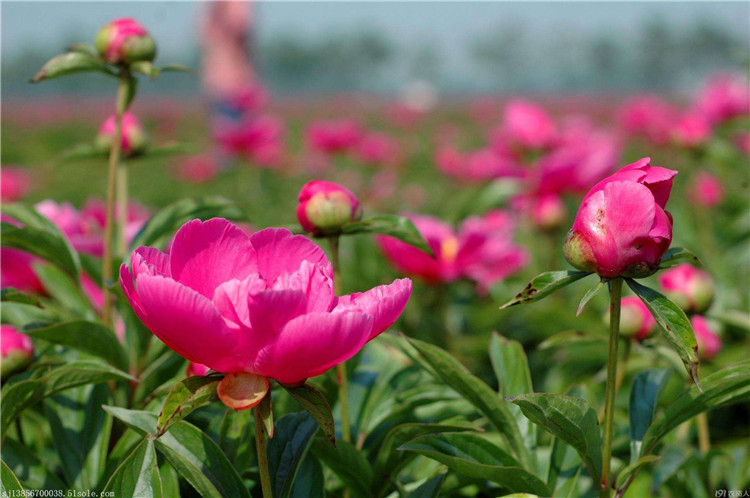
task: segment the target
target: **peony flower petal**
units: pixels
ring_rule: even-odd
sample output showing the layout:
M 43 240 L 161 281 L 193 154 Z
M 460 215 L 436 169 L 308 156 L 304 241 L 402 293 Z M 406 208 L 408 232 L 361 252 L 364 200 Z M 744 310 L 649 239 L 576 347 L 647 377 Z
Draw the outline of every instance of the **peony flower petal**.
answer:
M 310 240 L 302 235 L 293 235 L 289 230 L 282 228 L 269 228 L 259 231 L 252 235 L 250 239 L 257 254 L 258 270 L 262 278 L 269 282 L 273 282 L 277 277 L 285 273 L 293 273 L 299 270 L 303 261 L 308 261 L 314 264 L 320 264 L 326 275 L 332 276 L 333 272 L 332 266 L 323 250 Z
M 204 364 L 217 371 L 228 373 L 242 370 L 243 366 L 238 354 L 238 346 L 237 333 L 229 329 L 219 313 L 210 301 L 202 295 L 180 283 L 166 277 L 141 274 L 136 278 L 136 287 L 145 318 L 144 322 L 152 332 L 156 335 L 169 347 L 190 361 Z
M 412 291 L 412 282 L 408 279 L 399 279 L 388 285 L 382 285 L 364 292 L 340 297 L 334 313 L 350 310 L 358 310 L 373 316 L 373 326 L 368 339 L 372 339 L 384 331 L 394 323 L 403 311 L 408 301 Z
M 137 277 L 139 273 L 146 271 L 150 274 L 171 277 L 169 255 L 152 247 L 141 246 L 134 251 L 131 258 L 131 266 L 133 270 L 134 277 Z
M 332 278 L 326 274 L 326 270 L 321 264 L 314 264 L 308 261 L 303 261 L 299 271 L 290 274 L 286 273 L 279 276 L 273 284 L 272 289 L 277 290 L 287 289 L 300 291 L 305 294 L 307 303 L 305 312 L 330 311 L 334 304 L 334 286 Z
M 347 360 L 356 354 L 369 338 L 373 323 L 372 316 L 357 312 L 350 311 L 341 313 L 313 313 L 300 316 L 290 321 L 273 343 L 259 352 L 253 371 L 258 374 L 273 378 L 282 383 L 294 384 L 321 374 L 337 364 Z
M 253 273 L 241 281 L 237 279 L 233 279 L 220 285 L 215 291 L 212 302 L 224 319 L 230 322 L 230 327 L 241 325 L 250 328 L 251 324 L 247 301 L 250 294 L 260 292 L 266 289 L 266 283 L 261 279 L 257 273 Z
M 263 291 L 247 296 L 247 305 L 253 330 L 252 344 L 259 344 L 256 349 L 260 348 L 279 334 L 287 322 L 306 312 L 307 296 L 301 290 L 283 289 L 281 290 L 271 290 Z
M 222 218 L 215 218 L 204 222 L 193 220 L 182 226 L 175 236 L 170 253 L 170 264 L 172 277 L 177 281 L 193 289 L 209 299 L 213 298 L 215 290 L 219 285 L 232 279 L 243 280 L 250 274 L 257 271 L 257 258 L 249 237 L 241 229 Z
M 120 284 L 126 298 L 138 317 L 142 322 L 146 323 L 146 316 L 141 305 L 139 297 L 134 285 L 134 278 L 126 264 L 122 264 L 120 267 Z

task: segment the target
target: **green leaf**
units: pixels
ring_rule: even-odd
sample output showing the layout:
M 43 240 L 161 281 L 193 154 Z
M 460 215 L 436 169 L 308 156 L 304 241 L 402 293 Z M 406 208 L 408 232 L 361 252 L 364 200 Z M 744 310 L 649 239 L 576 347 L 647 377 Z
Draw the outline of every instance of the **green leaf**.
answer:
M 0 414 L 0 426 L 4 438 L 7 429 L 10 423 L 24 409 L 37 403 L 45 398 L 72 387 L 89 384 L 96 384 L 113 380 L 124 380 L 135 381 L 135 378 L 108 365 L 90 361 L 76 361 L 55 368 L 36 378 L 5 386 L 2 390 L 2 410 Z
M 730 404 L 750 399 L 750 360 L 746 360 L 725 368 L 706 377 L 703 381 L 703 392 L 698 391 L 697 386 L 693 386 L 681 395 L 658 416 L 650 426 L 644 435 L 641 450 L 641 457 L 650 454 L 662 437 L 682 423 L 703 412 L 721 407 Z
M 312 417 L 318 424 L 326 436 L 334 447 L 336 446 L 335 429 L 335 424 L 330 406 L 321 392 L 309 384 L 305 384 L 298 387 L 289 387 L 283 386 L 289 394 L 293 396 Z
M 97 57 L 99 56 L 98 52 L 95 47 L 87 44 L 81 43 L 76 43 L 67 48 L 69 52 L 77 52 L 89 55 L 93 57 Z
M 161 209 L 153 215 L 134 238 L 130 246 L 131 250 L 141 246 L 153 246 L 162 239 L 172 235 L 186 222 L 195 218 L 206 220 L 215 217 L 221 217 L 233 220 L 247 220 L 245 212 L 234 202 L 220 197 L 206 197 L 198 199 L 182 199 Z
M 433 255 L 432 251 L 420 232 L 408 218 L 394 215 L 381 214 L 373 216 L 363 220 L 346 224 L 342 229 L 342 234 L 374 233 L 393 237 L 415 247 L 428 254 Z
M 8 287 L 0 290 L 0 302 L 11 302 L 40 307 L 39 301 L 35 298 L 31 296 L 25 294 L 21 292 L 14 288 Z
M 375 466 L 376 486 L 386 487 L 399 470 L 414 456 L 404 452 L 397 451 L 397 448 L 421 435 L 447 432 L 468 431 L 475 430 L 471 427 L 450 424 L 404 423 L 393 428 L 386 435 L 376 457 Z
M 263 398 L 256 408 L 264 425 L 265 431 L 269 438 L 273 438 L 274 434 L 273 403 L 272 405 L 271 389 L 269 390 L 267 395 Z
M 13 473 L 3 459 L 0 463 L 0 479 L 2 494 L 2 496 L 23 496 L 23 488 L 17 477 Z M 19 493 L 21 494 L 14 494 Z
M 670 248 L 664 255 L 659 265 L 659 269 L 663 269 L 675 266 L 683 262 L 688 262 L 697 264 L 703 267 L 703 265 L 699 258 L 694 253 L 684 248 L 676 247 L 674 248 Z
M 620 471 L 616 479 L 615 487 L 619 489 L 628 481 L 632 480 L 640 469 L 646 464 L 651 463 L 660 459 L 660 456 L 648 455 L 638 459 Z
M 433 345 L 414 339 L 407 339 L 434 371 L 438 378 L 451 387 L 486 416 L 489 420 L 508 441 L 515 454 L 524 467 L 531 468 L 532 461 L 515 420 L 508 404 L 497 395 L 488 385 L 472 374 L 459 362 L 443 350 Z
M 490 358 L 498 383 L 500 396 L 515 396 L 534 392 L 526 355 L 521 344 L 516 341 L 510 340 L 493 332 L 489 348 Z M 536 426 L 524 417 L 519 407 L 512 405 L 508 405 L 515 418 L 527 447 L 534 453 L 536 446 L 537 437 Z
M 630 423 L 631 464 L 635 462 L 638 458 L 643 437 L 652 422 L 660 393 L 665 387 L 670 375 L 671 371 L 666 369 L 661 370 L 651 369 L 639 373 L 633 380 L 630 395 L 629 415 Z
M 601 280 L 596 285 L 588 290 L 581 300 L 577 309 L 576 316 L 580 316 L 585 307 L 591 299 L 597 295 L 605 285 L 605 281 Z
M 66 480 L 73 489 L 98 489 L 106 464 L 106 460 L 112 422 L 112 418 L 100 407 L 109 402 L 109 388 L 104 384 L 77 387 L 48 398 L 44 403 L 44 413 L 51 429 L 52 437 Z
M 445 464 L 457 473 L 473 478 L 490 480 L 513 492 L 522 492 L 545 496 L 551 495 L 546 483 L 533 474 L 521 467 L 517 460 L 497 446 L 477 435 L 470 433 L 444 433 L 421 436 L 398 448 L 404 451 L 412 451 Z
M 148 77 L 153 80 L 159 75 L 160 69 L 148 61 L 138 61 L 130 65 L 131 72 L 136 73 L 142 74 Z
M 436 475 L 428 479 L 408 494 L 406 498 L 437 498 L 440 494 L 441 488 L 447 474 L 448 473 L 443 470 Z
M 601 448 L 601 437 L 596 412 L 582 399 L 556 394 L 527 394 L 508 399 L 513 403 L 519 406 L 525 415 L 531 420 L 573 447 L 579 454 L 594 482 L 600 482 L 602 461 Z
M 158 498 L 163 496 L 161 480 L 153 441 L 146 437 L 121 464 L 116 470 L 104 488 L 103 493 L 112 492 L 113 496 L 125 498 Z
M 697 354 L 697 342 L 690 322 L 682 309 L 666 297 L 653 289 L 642 285 L 631 279 L 625 279 L 632 291 L 637 295 L 650 311 L 665 336 L 677 351 L 690 377 L 699 389 L 698 372 L 699 360 Z
M 164 434 L 173 424 L 181 420 L 196 409 L 218 399 L 217 386 L 222 377 L 212 375 L 210 376 L 195 376 L 187 378 L 179 382 L 171 389 L 164 402 L 158 420 L 157 431 L 153 437 L 157 438 Z
M 59 268 L 48 263 L 38 262 L 34 262 L 32 266 L 44 289 L 51 298 L 76 317 L 95 319 L 96 314 L 88 298 L 81 288 L 80 284 Z
M 349 492 L 356 497 L 368 497 L 372 495 L 373 477 L 373 471 L 367 459 L 350 443 L 343 441 L 339 441 L 335 449 L 320 439 L 313 444 L 312 449 L 313 454 L 323 465 L 337 475 Z
M 607 339 L 604 337 L 596 335 L 592 335 L 588 332 L 576 330 L 568 330 L 553 335 L 542 342 L 537 348 L 539 350 L 544 350 L 559 346 L 572 345 L 578 345 L 585 346 L 597 344 L 607 345 Z
M 161 72 L 183 72 L 195 74 L 196 73 L 193 69 L 188 66 L 180 64 L 170 64 L 165 66 L 161 67 Z
M 32 209 L 19 204 L 3 204 L 3 214 L 22 224 L 22 227 L 6 222 L 0 223 L 0 233 L 2 246 L 16 248 L 33 254 L 54 264 L 66 272 L 77 281 L 81 270 L 79 257 L 60 230 L 49 220 Z
M 299 467 L 290 495 L 291 497 L 308 498 L 325 498 L 326 494 L 325 489 L 325 477 L 323 472 L 323 468 L 319 461 L 308 453 L 303 460 Z
M 43 340 L 87 353 L 103 359 L 112 365 L 122 370 L 128 370 L 128 359 L 125 351 L 112 330 L 98 323 L 81 320 L 73 320 L 39 328 L 24 330 L 31 338 Z
M 531 280 L 523 290 L 510 301 L 499 308 L 503 309 L 520 304 L 526 304 L 538 301 L 546 297 L 552 293 L 586 276 L 590 275 L 590 273 L 578 271 L 554 271 L 543 273 Z
M 249 493 L 237 472 L 217 444 L 206 434 L 196 427 L 183 420 L 173 426 L 169 431 L 155 441 L 156 450 L 164 455 L 175 470 L 204 498 L 213 497 L 219 498 L 228 496 L 240 498 L 250 498 Z M 158 417 L 154 413 L 111 406 L 103 406 L 106 411 L 140 433 L 150 435 L 156 426 Z
M 316 421 L 304 412 L 286 414 L 276 422 L 276 436 L 269 440 L 267 449 L 270 475 L 273 489 L 273 496 L 279 498 L 286 498 L 290 495 L 297 472 L 310 446 L 312 439 L 318 428 Z
M 35 83 L 65 75 L 82 72 L 100 72 L 112 76 L 117 76 L 103 60 L 88 53 L 81 51 L 74 51 L 58 55 L 49 60 L 30 81 Z
M 2 458 L 21 482 L 23 486 L 29 489 L 64 489 L 66 486 L 59 478 L 44 465 L 34 451 L 8 437 L 2 444 Z

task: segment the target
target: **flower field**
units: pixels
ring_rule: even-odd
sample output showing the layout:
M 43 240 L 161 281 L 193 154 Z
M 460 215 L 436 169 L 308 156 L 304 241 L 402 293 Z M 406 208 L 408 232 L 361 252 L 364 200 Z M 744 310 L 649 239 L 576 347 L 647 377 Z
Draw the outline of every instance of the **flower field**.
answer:
M 592 96 L 506 94 L 441 98 L 419 85 L 405 98 L 355 95 L 282 98 L 256 80 L 216 103 L 149 94 L 150 78 L 196 78 L 194 72 L 155 55 L 158 42 L 134 19 L 118 19 L 39 68 L 36 85 L 77 72 L 111 82 L 109 99 L 2 99 L 2 200 L 2 414 L 0 418 L 3 495 L 146 497 L 353 497 L 495 496 L 624 497 L 748 496 L 750 481 L 750 86 L 743 69 L 708 74 L 692 94 L 653 93 Z

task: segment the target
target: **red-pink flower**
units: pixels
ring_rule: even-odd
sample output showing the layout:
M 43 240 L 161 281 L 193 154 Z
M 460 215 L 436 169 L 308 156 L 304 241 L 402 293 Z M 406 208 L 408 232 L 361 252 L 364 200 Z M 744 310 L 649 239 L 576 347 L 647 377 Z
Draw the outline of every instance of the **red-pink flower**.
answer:
M 314 180 L 305 184 L 298 195 L 297 218 L 303 229 L 309 233 L 317 235 L 323 234 L 338 233 L 344 224 L 360 219 L 362 215 L 362 209 L 358 198 L 348 189 L 336 183 L 320 180 Z
M 651 95 L 636 96 L 626 101 L 619 112 L 619 123 L 628 134 L 644 137 L 656 145 L 664 145 L 669 141 L 673 125 L 679 114 L 679 110 L 673 105 L 660 97 Z
M 620 276 L 643 277 L 655 272 L 672 239 L 672 218 L 664 209 L 672 188 L 672 179 L 678 172 L 663 168 L 650 166 L 650 158 L 644 158 L 623 168 L 613 175 L 597 183 L 584 198 L 564 245 L 565 256 L 569 263 L 580 270 L 594 272 L 604 277 L 612 278 Z
M 31 182 L 28 172 L 22 168 L 3 166 L 0 170 L 0 201 L 5 202 L 14 202 L 23 198 L 28 193 Z
M 746 79 L 740 76 L 731 74 L 720 74 L 709 81 L 698 96 L 693 111 L 702 115 L 712 124 L 719 124 L 735 117 L 750 114 L 750 87 Z
M 632 337 L 634 340 L 641 341 L 650 336 L 655 331 L 656 322 L 646 306 L 637 296 L 629 296 L 622 299 L 621 303 L 620 334 L 627 337 Z
M 37 257 L 24 251 L 12 248 L 2 247 L 0 250 L 0 287 L 12 287 L 24 292 L 41 293 L 45 290 L 33 268 L 33 263 L 42 261 Z
M 362 132 L 359 126 L 355 121 L 346 119 L 340 120 L 322 120 L 316 121 L 310 124 L 305 132 L 306 142 L 311 150 L 322 152 L 328 154 L 348 152 L 354 149 L 362 136 Z
M 22 369 L 32 361 L 34 352 L 33 344 L 29 336 L 18 332 L 15 326 L 8 325 L 0 325 L 0 376 L 4 379 L 8 376 Z
M 268 228 L 249 236 L 225 219 L 216 218 L 205 222 L 194 220 L 185 224 L 176 234 L 169 255 L 148 247 L 141 247 L 132 253 L 131 268 L 121 265 L 120 282 L 128 300 L 143 323 L 168 346 L 191 362 L 200 363 L 220 372 L 229 373 L 246 372 L 274 379 L 283 383 L 295 384 L 322 373 L 356 354 L 365 343 L 382 332 L 396 320 L 405 307 L 411 292 L 411 281 L 404 279 L 360 293 L 338 297 L 334 296 L 333 269 L 324 252 L 308 239 L 283 229 Z
M 470 182 L 483 182 L 498 178 L 520 176 L 520 169 L 515 160 L 509 156 L 498 154 L 495 149 L 487 147 L 479 149 L 463 154 L 452 146 L 443 146 L 436 152 L 435 161 L 442 172 L 451 177 Z
M 531 150 L 542 149 L 552 145 L 556 137 L 557 130 L 554 122 L 547 112 L 538 104 L 518 99 L 514 99 L 509 102 L 504 109 L 502 122 L 498 131 L 503 138 L 510 144 Z
M 199 156 L 195 156 L 185 159 L 177 165 L 176 175 L 180 180 L 191 183 L 198 184 L 205 183 L 213 179 L 219 172 L 219 168 L 215 161 L 210 156 L 204 155 Z
M 132 113 L 128 111 L 123 116 L 121 142 L 121 153 L 125 156 L 134 155 L 143 152 L 148 142 L 146 133 L 137 117 Z M 99 129 L 96 141 L 97 148 L 104 152 L 109 152 L 116 130 L 116 116 L 111 114 L 104 122 Z
M 696 315 L 692 317 L 691 322 L 697 343 L 698 347 L 698 355 L 701 360 L 711 360 L 722 350 L 722 340 L 713 329 L 707 319 L 700 315 Z
M 689 148 L 699 146 L 705 143 L 711 138 L 712 128 L 708 120 L 701 115 L 696 113 L 687 113 L 678 119 L 673 128 L 672 133 L 672 138 L 678 145 Z
M 434 253 L 434 258 L 412 246 L 392 237 L 378 236 L 378 244 L 389 261 L 401 272 L 421 279 L 430 284 L 435 284 L 455 281 L 461 278 L 467 278 L 477 282 L 480 292 L 485 292 L 495 283 L 516 272 L 528 262 L 528 254 L 524 249 L 514 244 L 512 238 L 514 225 L 511 219 L 505 212 L 497 210 L 489 213 L 483 217 L 472 217 L 465 220 L 457 234 L 451 226 L 440 220 L 431 216 L 408 214 L 407 216 L 420 232 Z
M 198 363 L 190 362 L 187 367 L 186 372 L 188 376 L 203 376 L 207 375 L 210 370 L 210 368 L 205 365 Z
M 128 63 L 139 61 L 152 61 L 156 54 L 156 48 L 154 40 L 142 26 L 135 20 L 131 18 L 120 18 L 105 25 L 97 34 L 95 44 L 98 51 L 107 61 L 113 64 Z
M 259 117 L 238 122 L 234 122 L 227 120 L 218 120 L 214 125 L 214 137 L 225 152 L 232 155 L 246 156 L 255 162 L 259 167 L 274 167 L 278 165 L 278 156 L 279 151 L 283 152 L 284 144 L 285 127 L 283 121 L 273 115 L 264 115 Z
M 688 196 L 691 201 L 702 207 L 715 207 L 723 201 L 724 195 L 724 188 L 719 178 L 707 171 L 701 171 L 695 176 L 688 189 Z
M 384 133 L 378 132 L 372 132 L 364 135 L 359 141 L 356 147 L 356 153 L 360 160 L 368 164 L 375 165 L 380 165 L 392 167 L 398 165 L 402 159 L 402 153 L 400 145 L 395 139 Z
M 688 313 L 702 313 L 710 307 L 714 298 L 715 290 L 714 280 L 707 272 L 685 263 L 663 272 L 658 278 L 665 295 Z

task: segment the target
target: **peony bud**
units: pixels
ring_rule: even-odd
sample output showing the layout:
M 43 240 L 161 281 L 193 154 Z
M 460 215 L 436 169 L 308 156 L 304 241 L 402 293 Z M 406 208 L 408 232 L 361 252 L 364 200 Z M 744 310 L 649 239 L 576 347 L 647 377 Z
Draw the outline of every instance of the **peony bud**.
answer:
M 315 235 L 328 234 L 337 234 L 345 223 L 358 220 L 362 217 L 362 210 L 358 199 L 350 190 L 336 183 L 318 180 L 313 180 L 304 185 L 299 194 L 298 198 L 297 217 L 299 222 L 306 231 Z
M 33 358 L 34 350 L 33 344 L 29 336 L 18 332 L 15 326 L 8 325 L 2 325 L 0 328 L 0 377 L 4 378 L 23 369 L 30 364 Z
M 114 21 L 101 28 L 96 37 L 95 42 L 96 49 L 110 64 L 128 64 L 141 61 L 153 61 L 156 55 L 156 47 L 154 39 L 149 34 L 138 22 L 131 18 L 122 18 Z
M 565 220 L 566 212 L 566 208 L 560 196 L 553 194 L 546 194 L 537 198 L 534 203 L 532 214 L 533 220 L 536 225 L 543 230 L 553 230 L 561 226 Z
M 140 122 L 136 116 L 128 111 L 123 114 L 122 130 L 121 151 L 124 156 L 132 156 L 142 153 L 145 149 L 148 142 L 147 136 Z M 115 132 L 116 124 L 116 115 L 111 115 L 100 127 L 96 141 L 96 148 L 103 153 L 109 152 Z
M 688 190 L 688 196 L 691 201 L 702 207 L 711 208 L 721 203 L 724 196 L 724 189 L 720 179 L 706 171 L 701 171 L 694 179 Z
M 711 360 L 722 350 L 722 343 L 721 339 L 718 335 L 712 328 L 706 318 L 700 315 L 696 315 L 692 317 L 691 322 L 695 335 L 698 346 L 698 355 L 701 360 Z
M 622 299 L 621 303 L 620 334 L 626 337 L 632 337 L 634 340 L 641 341 L 649 337 L 655 331 L 656 322 L 646 306 L 637 296 L 629 296 Z M 609 310 L 605 314 L 605 322 L 609 324 Z
M 647 277 L 655 272 L 672 239 L 672 218 L 664 209 L 669 196 L 675 171 L 649 165 L 651 159 L 645 158 L 623 168 L 613 175 L 601 181 L 591 189 L 582 202 L 571 230 L 565 240 L 563 250 L 567 261 L 579 270 L 599 273 L 601 277 L 612 278 L 622 276 L 634 278 Z
M 714 298 L 715 288 L 713 279 L 706 271 L 698 269 L 686 263 L 666 271 L 659 277 L 659 281 L 666 296 L 688 313 L 704 313 L 710 306 Z

